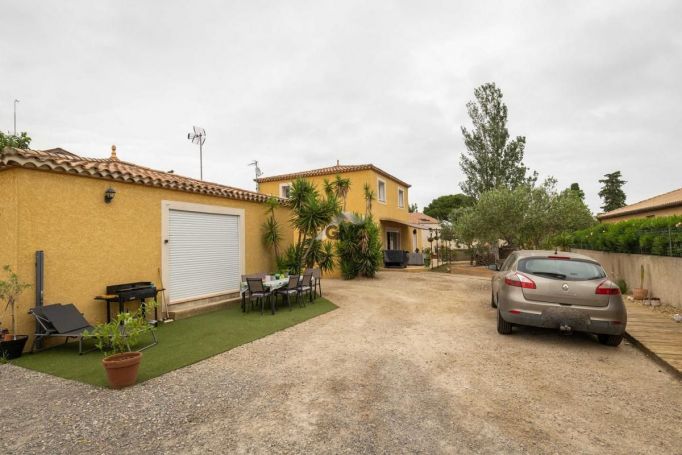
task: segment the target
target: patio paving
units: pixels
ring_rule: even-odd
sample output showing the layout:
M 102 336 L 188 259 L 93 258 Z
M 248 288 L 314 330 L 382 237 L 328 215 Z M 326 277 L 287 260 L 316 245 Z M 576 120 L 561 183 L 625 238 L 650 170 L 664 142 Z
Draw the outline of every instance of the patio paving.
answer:
M 324 281 L 324 295 L 340 307 L 336 310 L 190 366 L 169 373 L 123 391 L 106 390 L 9 365 L 0 365 L 0 425 L 0 446 L 5 454 L 48 452 L 52 454 L 101 453 L 501 453 L 662 454 L 679 453 L 682 412 L 682 384 L 628 342 L 616 348 L 604 347 L 587 335 L 564 336 L 554 331 L 522 329 L 503 337 L 495 332 L 495 312 L 490 305 L 488 279 L 427 272 L 423 273 L 381 273 L 376 280 Z

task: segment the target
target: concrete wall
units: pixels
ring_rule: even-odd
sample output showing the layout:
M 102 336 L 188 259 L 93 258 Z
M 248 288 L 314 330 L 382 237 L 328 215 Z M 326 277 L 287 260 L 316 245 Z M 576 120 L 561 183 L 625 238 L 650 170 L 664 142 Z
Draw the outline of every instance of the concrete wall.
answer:
M 589 256 L 601 263 L 612 280 L 624 279 L 630 289 L 640 286 L 640 268 L 643 264 L 645 272 L 644 287 L 648 289 L 653 297 L 659 297 L 663 303 L 682 308 L 682 258 L 632 254 L 612 253 L 589 250 L 574 249 L 571 251 Z
M 275 271 L 275 262 L 272 252 L 264 247 L 261 240 L 261 230 L 266 208 L 264 204 L 146 186 L 37 170 L 13 169 L 0 172 L 0 265 L 10 264 L 23 281 L 35 285 L 34 260 L 36 250 L 45 250 L 45 303 L 74 303 L 92 324 L 105 320 L 105 303 L 93 300 L 94 296 L 104 293 L 106 285 L 137 281 L 153 281 L 160 288 L 160 270 L 162 266 L 162 243 L 161 200 L 167 200 L 245 209 L 245 273 Z M 29 289 L 19 298 L 17 314 L 18 333 L 33 333 L 34 321 L 26 312 L 34 305 L 34 289 Z M 276 215 L 283 230 L 283 249 L 293 236 L 288 230 L 289 209 L 279 208 Z M 104 191 L 111 186 L 117 191 L 110 205 L 103 202 Z M 3 305 L 0 309 L 0 319 L 5 327 L 10 315 L 5 314 Z

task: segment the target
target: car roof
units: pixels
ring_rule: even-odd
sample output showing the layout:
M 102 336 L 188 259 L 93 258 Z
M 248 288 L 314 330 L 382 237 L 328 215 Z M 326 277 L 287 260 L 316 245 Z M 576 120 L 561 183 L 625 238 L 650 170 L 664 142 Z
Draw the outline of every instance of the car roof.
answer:
M 585 255 L 576 253 L 562 251 L 546 250 L 517 250 L 511 254 L 516 254 L 519 258 L 536 257 L 560 256 L 564 257 L 568 257 L 572 259 L 580 259 L 587 260 L 598 263 L 595 259 Z

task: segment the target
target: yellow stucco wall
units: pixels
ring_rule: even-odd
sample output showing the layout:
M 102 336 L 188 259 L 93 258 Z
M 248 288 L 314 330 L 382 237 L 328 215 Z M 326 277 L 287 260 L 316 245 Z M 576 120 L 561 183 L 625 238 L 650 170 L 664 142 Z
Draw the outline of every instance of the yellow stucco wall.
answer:
M 677 207 L 672 207 L 664 208 L 633 214 L 627 214 L 625 215 L 601 220 L 602 223 L 614 223 L 622 221 L 626 221 L 631 219 L 635 219 L 651 217 L 660 217 L 678 215 L 682 215 L 682 205 Z
M 409 189 L 401 184 L 370 169 L 361 171 L 343 173 L 342 177 L 351 179 L 351 184 L 346 203 L 346 211 L 365 214 L 366 208 L 364 193 L 364 186 L 367 182 L 374 192 L 376 198 L 372 204 L 372 213 L 375 220 L 388 219 L 398 220 L 407 223 L 409 222 Z M 399 228 L 401 235 L 401 249 L 412 251 L 416 248 L 424 248 L 418 244 L 413 246 L 412 228 L 403 225 L 387 222 L 381 222 L 382 242 L 386 243 L 386 228 Z M 280 184 L 292 182 L 286 180 L 259 183 L 259 191 L 263 193 L 276 196 L 280 196 Z M 336 175 L 305 177 L 310 181 L 322 192 L 323 184 L 325 178 L 332 181 Z M 378 201 L 378 179 L 383 180 L 386 184 L 386 202 Z M 404 189 L 405 194 L 403 207 L 398 206 L 398 188 Z
M 12 265 L 16 265 L 17 231 L 17 195 L 16 178 L 17 172 L 14 170 L 8 170 L 0 173 L 0 267 L 6 264 Z M 10 320 L 9 315 L 5 316 L 2 312 L 5 308 L 0 306 L 0 326 L 5 327 L 9 325 Z M 1 272 L 0 279 L 4 279 L 4 272 Z
M 25 281 L 34 284 L 34 255 L 37 250 L 45 250 L 45 303 L 75 303 L 92 324 L 105 320 L 105 304 L 94 300 L 94 296 L 104 293 L 106 285 L 137 281 L 153 281 L 160 288 L 161 248 L 161 200 L 167 200 L 245 209 L 245 273 L 275 271 L 273 254 L 263 246 L 261 240 L 261 226 L 265 216 L 264 204 L 84 177 L 49 172 L 21 169 L 0 172 L 0 212 L 9 221 L 0 225 L 1 264 L 10 263 Z M 34 323 L 26 311 L 35 304 L 32 288 L 20 298 L 17 313 L 19 333 L 33 333 Z M 16 185 L 17 222 L 13 226 L 11 211 L 11 188 Z M 283 229 L 287 229 L 288 209 L 279 207 L 276 215 Z M 103 193 L 111 185 L 117 192 L 111 204 L 104 204 Z M 11 251 L 12 237 L 18 233 L 15 256 Z M 0 321 L 10 320 L 0 307 Z M 10 244 L 6 253 L 4 244 Z

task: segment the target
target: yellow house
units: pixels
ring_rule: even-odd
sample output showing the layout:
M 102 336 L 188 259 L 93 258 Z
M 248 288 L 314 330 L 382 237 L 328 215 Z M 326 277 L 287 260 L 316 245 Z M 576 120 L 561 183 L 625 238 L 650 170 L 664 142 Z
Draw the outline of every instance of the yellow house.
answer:
M 44 303 L 74 303 L 92 324 L 106 320 L 106 304 L 94 298 L 104 293 L 109 284 L 149 281 L 166 290 L 159 298 L 167 303 L 167 311 L 179 317 L 186 313 L 217 306 L 237 297 L 242 274 L 273 271 L 275 262 L 272 253 L 262 245 L 260 232 L 266 209 L 264 194 L 197 180 L 140 166 L 119 160 L 113 146 L 110 158 L 84 158 L 60 149 L 45 151 L 24 150 L 7 147 L 0 151 L 0 266 L 8 263 L 23 280 L 34 287 L 20 296 L 16 313 L 19 334 L 33 334 L 35 323 L 26 312 L 36 304 L 35 287 L 35 259 L 37 251 L 44 251 Z M 275 210 L 278 221 L 286 229 L 288 225 L 288 209 L 281 207 Z M 9 324 L 9 315 L 0 307 L 0 319 L 4 327 Z
M 293 181 L 300 178 L 309 180 L 321 191 L 325 179 L 331 180 L 337 175 L 350 179 L 351 185 L 345 201 L 345 212 L 365 214 L 367 205 L 364 192 L 365 183 L 374 191 L 375 199 L 372 203 L 371 211 L 374 218 L 380 225 L 383 247 L 387 250 L 400 250 L 413 252 L 416 248 L 423 249 L 422 236 L 417 234 L 422 227 L 411 222 L 409 211 L 409 184 L 372 164 L 342 165 L 337 162 L 335 166 L 293 173 L 263 177 L 256 179 L 260 193 L 285 198 L 289 197 L 289 190 Z

